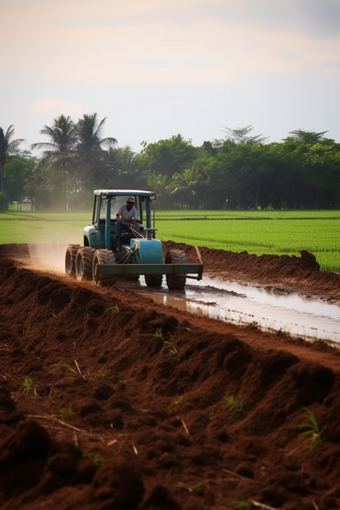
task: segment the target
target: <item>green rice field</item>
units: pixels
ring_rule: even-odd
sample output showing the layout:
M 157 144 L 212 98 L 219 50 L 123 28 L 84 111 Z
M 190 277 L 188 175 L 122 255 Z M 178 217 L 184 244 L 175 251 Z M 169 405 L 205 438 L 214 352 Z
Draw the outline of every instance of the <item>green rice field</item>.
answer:
M 307 250 L 314 254 L 322 269 L 336 272 L 340 272 L 340 211 L 256 211 L 252 212 L 222 211 L 156 211 L 156 219 L 157 237 L 163 241 L 170 240 L 189 244 L 238 252 L 246 251 L 251 254 L 278 254 L 299 255 L 300 250 Z M 82 228 L 91 221 L 92 212 L 71 213 L 19 212 L 0 213 L 0 244 L 17 243 L 51 242 L 82 243 Z

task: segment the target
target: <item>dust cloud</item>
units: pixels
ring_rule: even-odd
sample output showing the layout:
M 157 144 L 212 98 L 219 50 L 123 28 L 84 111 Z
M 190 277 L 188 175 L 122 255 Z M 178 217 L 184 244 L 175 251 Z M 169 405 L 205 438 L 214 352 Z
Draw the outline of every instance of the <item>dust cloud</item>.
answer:
M 56 272 L 57 273 L 65 273 L 65 256 L 66 250 L 69 244 L 82 244 L 82 236 L 75 236 L 68 232 L 66 235 L 42 237 L 32 244 L 28 244 L 29 256 L 29 266 L 36 269 Z

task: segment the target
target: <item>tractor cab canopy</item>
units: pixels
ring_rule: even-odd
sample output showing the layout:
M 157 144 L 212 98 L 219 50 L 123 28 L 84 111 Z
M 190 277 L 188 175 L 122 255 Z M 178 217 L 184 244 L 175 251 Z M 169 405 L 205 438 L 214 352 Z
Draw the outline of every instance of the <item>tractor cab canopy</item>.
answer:
M 135 196 L 148 197 L 152 200 L 155 200 L 156 197 L 154 192 L 152 191 L 143 190 L 131 189 L 97 189 L 99 190 L 94 190 L 94 195 L 98 195 L 119 196 Z
M 117 213 L 121 206 L 126 204 L 129 198 L 134 200 L 134 205 L 137 209 L 138 217 L 145 226 L 149 228 L 151 227 L 151 204 L 156 198 L 155 192 L 151 191 L 132 189 L 99 189 L 94 191 L 93 225 L 98 225 L 100 221 L 115 221 Z

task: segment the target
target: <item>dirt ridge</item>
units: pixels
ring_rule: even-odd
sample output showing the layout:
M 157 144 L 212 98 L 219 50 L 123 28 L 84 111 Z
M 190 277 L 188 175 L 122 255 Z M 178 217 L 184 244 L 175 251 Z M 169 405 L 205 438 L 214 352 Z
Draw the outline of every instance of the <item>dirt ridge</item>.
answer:
M 135 510 L 153 509 L 188 510 L 207 508 L 215 510 L 240 508 L 241 502 L 259 502 L 277 509 L 328 510 L 340 507 L 339 423 L 340 401 L 340 352 L 319 341 L 313 344 L 285 336 L 264 333 L 253 327 L 241 327 L 197 317 L 159 305 L 120 289 L 99 289 L 92 282 L 79 284 L 68 278 L 27 268 L 20 260 L 3 257 L 0 266 L 0 505 L 3 510 L 31 510 L 42 507 L 74 510 L 80 507 L 86 510 L 130 509 Z M 201 250 L 210 270 L 230 270 L 245 274 L 245 261 L 238 270 L 232 254 Z M 308 422 L 307 409 L 314 413 L 321 430 L 320 444 L 313 447 L 311 434 L 301 437 L 296 426 Z M 294 260 L 293 278 L 320 275 L 318 268 L 305 267 L 306 261 Z M 194 254 L 191 247 L 185 247 L 189 259 Z M 265 265 L 265 259 L 254 260 L 254 265 Z

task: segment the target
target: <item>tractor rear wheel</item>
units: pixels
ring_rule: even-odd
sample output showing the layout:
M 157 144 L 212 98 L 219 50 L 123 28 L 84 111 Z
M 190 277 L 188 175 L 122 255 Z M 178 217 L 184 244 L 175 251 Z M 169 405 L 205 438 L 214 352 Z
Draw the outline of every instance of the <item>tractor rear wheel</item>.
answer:
M 168 288 L 171 290 L 180 290 L 184 289 L 186 282 L 186 277 L 181 275 L 173 274 L 167 274 L 166 277 Z M 165 259 L 165 263 L 170 264 L 187 264 L 187 260 L 186 256 L 184 252 L 180 250 L 169 250 L 166 255 Z
M 67 249 L 66 251 L 65 258 L 65 272 L 67 276 L 75 276 L 76 268 L 76 259 L 78 250 L 80 246 L 79 244 L 74 245 L 70 244 Z
M 113 265 L 117 264 L 117 262 L 114 254 L 111 250 L 105 249 L 100 249 L 95 251 L 93 262 L 93 278 L 95 279 L 98 264 L 99 265 Z M 114 285 L 116 283 L 117 279 L 116 275 L 103 275 L 97 282 L 99 285 L 104 286 Z
M 145 282 L 148 287 L 160 287 L 162 284 L 163 276 L 162 274 L 158 275 L 146 274 L 145 277 Z
M 88 280 L 92 280 L 92 273 L 93 259 L 95 251 L 94 248 L 88 247 L 81 247 L 78 251 L 76 258 L 75 270 L 76 278 L 79 281 Z

